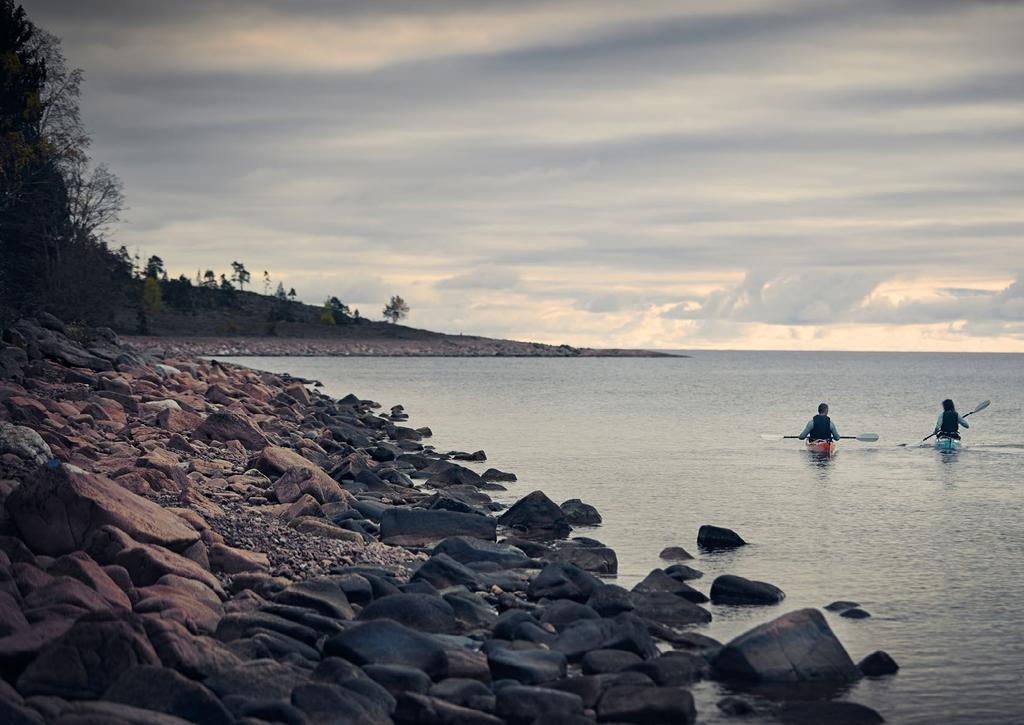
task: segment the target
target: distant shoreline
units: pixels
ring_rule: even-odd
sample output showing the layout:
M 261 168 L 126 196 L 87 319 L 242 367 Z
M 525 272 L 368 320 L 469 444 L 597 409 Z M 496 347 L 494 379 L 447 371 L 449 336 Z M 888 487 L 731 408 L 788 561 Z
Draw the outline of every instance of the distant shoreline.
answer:
M 469 336 L 456 336 L 437 333 L 415 339 L 377 338 L 348 339 L 252 337 L 122 336 L 125 342 L 139 350 L 159 348 L 169 356 L 215 356 L 222 357 L 245 356 L 276 357 L 548 357 L 685 358 L 689 355 L 646 350 L 586 348 Z

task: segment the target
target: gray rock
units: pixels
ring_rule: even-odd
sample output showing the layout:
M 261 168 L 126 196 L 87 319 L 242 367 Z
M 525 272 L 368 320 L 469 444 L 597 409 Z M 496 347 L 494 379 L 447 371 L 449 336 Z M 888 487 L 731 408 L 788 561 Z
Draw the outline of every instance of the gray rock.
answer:
M 143 666 L 125 671 L 104 694 L 103 699 L 176 716 L 188 721 L 208 723 L 212 725 L 231 725 L 233 718 L 221 702 L 204 686 L 187 678 L 172 670 L 163 667 Z
M 710 593 L 711 601 L 716 604 L 743 605 L 766 605 L 777 604 L 785 598 L 785 594 L 781 589 L 765 582 L 749 580 L 735 575 L 721 575 L 714 580 Z
M 578 660 L 587 652 L 597 649 L 619 649 L 633 652 L 644 658 L 657 656 L 658 650 L 653 640 L 649 635 L 644 621 L 630 613 L 623 613 L 611 619 L 583 620 L 568 626 L 561 631 L 556 642 L 552 645 L 552 649 L 563 653 L 572 661 Z
M 528 536 L 536 538 L 564 538 L 572 531 L 566 516 L 558 506 L 541 491 L 534 491 L 519 500 L 499 517 L 498 523 L 512 528 Z
M 367 676 L 382 686 L 395 697 L 399 697 L 402 693 L 411 692 L 422 694 L 426 694 L 431 686 L 431 679 L 422 671 L 416 668 L 402 665 L 364 665 L 363 670 Z
M 676 546 L 670 546 L 665 548 L 660 552 L 659 557 L 663 559 L 672 560 L 687 560 L 695 558 L 682 547 Z
M 36 431 L 25 426 L 14 425 L 4 421 L 0 421 L 0 454 L 13 454 L 24 460 L 38 464 L 44 464 L 54 456 L 49 446 Z
M 405 507 L 394 507 L 386 509 L 380 516 L 380 533 L 382 541 L 389 544 L 412 546 L 424 546 L 451 536 L 467 536 L 491 541 L 495 540 L 496 522 L 492 519 L 480 515 L 438 510 L 430 510 Z
M 381 619 L 360 623 L 329 639 L 324 643 L 323 651 L 326 656 L 340 656 L 360 665 L 386 664 L 403 665 L 420 669 L 433 679 L 437 679 L 447 674 L 447 660 L 444 647 L 435 639 L 390 620 Z
M 712 619 L 711 613 L 685 598 L 668 592 L 635 592 L 631 593 L 634 606 L 633 612 L 640 617 L 673 627 L 709 623 Z
M 712 663 L 719 677 L 766 682 L 806 682 L 815 681 L 850 682 L 862 675 L 817 609 L 802 609 L 785 614 L 767 623 L 758 626 L 737 637 L 724 646 Z
M 477 574 L 444 553 L 433 555 L 419 566 L 410 578 L 410 583 L 423 580 L 439 590 L 454 586 L 462 585 L 472 590 L 479 589 L 481 584 Z
M 839 612 L 860 606 L 859 603 L 853 602 L 852 601 L 838 600 L 824 606 L 825 611 Z
M 399 696 L 393 721 L 399 725 L 505 725 L 503 720 L 490 714 L 453 704 L 445 700 L 421 694 L 409 692 Z
M 359 614 L 358 620 L 389 619 L 414 629 L 434 633 L 455 633 L 459 628 L 453 607 L 444 599 L 436 595 L 408 593 L 401 593 L 378 599 L 367 605 Z
M 894 674 L 899 670 L 899 666 L 889 654 L 883 651 L 876 651 L 862 659 L 857 666 L 864 675 L 872 677 L 889 675 Z
M 640 656 L 634 653 L 623 650 L 605 649 L 600 649 L 587 652 L 581 660 L 582 670 L 585 675 L 615 673 L 625 670 L 633 665 L 642 663 Z
M 504 648 L 497 648 L 489 652 L 487 656 L 492 679 L 512 679 L 527 685 L 535 685 L 558 679 L 566 675 L 568 661 L 563 653 L 543 650 L 525 650 L 521 651 Z
M 496 714 L 507 721 L 511 725 L 527 725 L 534 722 L 541 716 L 567 718 L 584 714 L 582 700 L 577 694 L 546 688 L 512 685 L 501 689 L 497 694 Z
M 586 601 L 602 584 L 597 578 L 573 564 L 554 562 L 545 567 L 531 582 L 527 592 L 530 599 L 536 600 L 541 598 L 558 599 L 570 599 L 581 602 Z
M 461 536 L 447 537 L 433 548 L 433 554 L 446 554 L 462 564 L 469 564 L 475 562 L 492 562 L 504 567 L 516 566 L 525 562 L 528 557 L 522 550 L 507 544 L 488 541 L 477 538 Z
M 860 608 L 850 608 L 852 609 L 847 609 L 841 612 L 839 616 L 851 619 L 865 619 L 871 616 L 867 611 Z
M 354 619 L 354 614 L 345 592 L 336 580 L 330 577 L 320 577 L 293 583 L 273 597 L 274 601 L 283 604 L 304 607 L 314 610 L 326 616 L 344 620 Z
M 602 524 L 602 518 L 598 511 L 594 506 L 585 503 L 578 499 L 571 499 L 562 503 L 559 507 L 562 511 L 570 525 L 577 525 L 592 526 Z
M 598 720 L 605 721 L 627 723 L 672 723 L 687 724 L 696 722 L 696 709 L 692 695 L 687 689 L 677 687 L 612 686 L 602 695 L 597 707 Z
M 819 701 L 800 701 L 784 703 L 775 709 L 775 715 L 780 721 L 789 725 L 818 725 L 825 722 L 831 725 L 873 725 L 884 722 L 882 716 L 873 709 L 856 703 L 844 701 Z
M 697 542 L 699 546 L 705 549 L 717 549 L 734 548 L 747 544 L 736 532 L 726 528 L 710 525 L 702 525 L 698 532 Z

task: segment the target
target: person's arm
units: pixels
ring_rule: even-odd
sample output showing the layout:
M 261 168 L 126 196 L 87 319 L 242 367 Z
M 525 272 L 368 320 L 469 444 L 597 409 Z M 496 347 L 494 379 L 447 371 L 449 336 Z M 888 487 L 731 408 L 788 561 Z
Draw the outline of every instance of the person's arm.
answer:
M 960 416 L 958 413 L 958 417 L 959 425 L 965 428 L 969 428 L 970 426 L 963 416 Z
M 806 424 L 806 425 L 802 432 L 799 434 L 798 439 L 802 440 L 806 439 L 813 427 L 813 419 Z
M 840 436 L 834 423 L 835 422 L 830 422 L 830 429 L 833 439 L 837 441 L 840 439 Z
M 942 422 L 944 414 L 940 413 L 937 419 L 934 431 L 935 434 L 941 431 Z

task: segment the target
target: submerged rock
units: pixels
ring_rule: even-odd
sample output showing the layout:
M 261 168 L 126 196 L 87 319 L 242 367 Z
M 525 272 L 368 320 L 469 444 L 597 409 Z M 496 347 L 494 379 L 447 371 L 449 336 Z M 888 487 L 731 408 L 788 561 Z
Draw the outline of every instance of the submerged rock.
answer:
M 857 666 L 864 675 L 872 677 L 889 675 L 894 674 L 899 670 L 899 666 L 889 654 L 883 651 L 876 651 L 862 659 Z
M 683 548 L 678 546 L 670 546 L 665 548 L 660 552 L 659 557 L 663 559 L 672 560 L 689 560 L 695 558 Z

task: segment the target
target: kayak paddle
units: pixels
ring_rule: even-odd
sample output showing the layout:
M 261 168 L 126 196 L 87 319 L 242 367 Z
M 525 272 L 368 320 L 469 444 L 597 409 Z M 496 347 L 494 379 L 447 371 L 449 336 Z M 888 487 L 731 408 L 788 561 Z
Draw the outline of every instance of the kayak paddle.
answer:
M 864 433 L 856 436 L 840 436 L 840 439 L 853 439 L 864 442 L 874 442 L 879 440 L 879 435 L 875 433 Z M 776 441 L 786 439 L 798 439 L 800 436 L 792 435 L 770 434 L 761 434 L 761 438 L 768 441 Z
M 984 400 L 975 407 L 975 409 L 962 416 L 966 418 L 985 409 L 990 406 L 990 400 Z M 921 440 L 920 443 L 923 443 L 935 436 L 937 432 L 933 432 Z M 908 443 L 902 443 L 897 445 L 900 447 L 905 447 L 909 445 Z

